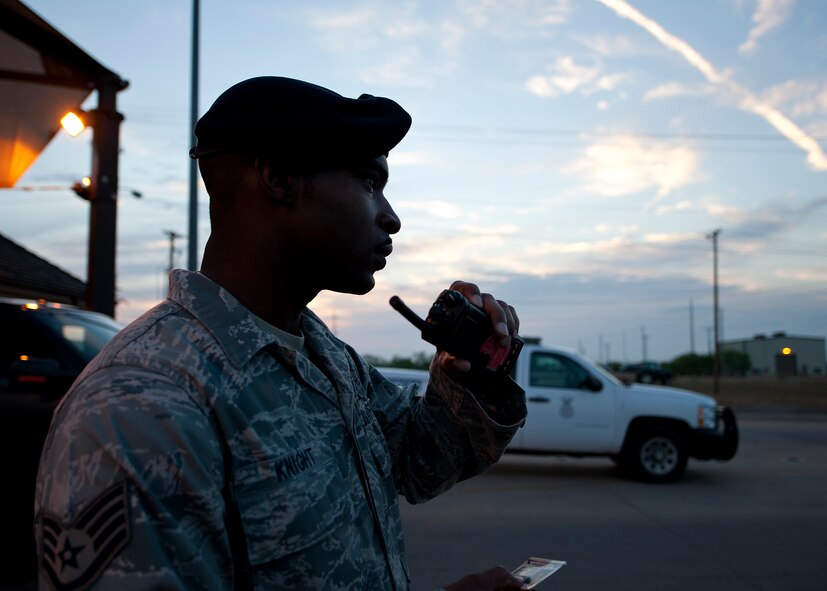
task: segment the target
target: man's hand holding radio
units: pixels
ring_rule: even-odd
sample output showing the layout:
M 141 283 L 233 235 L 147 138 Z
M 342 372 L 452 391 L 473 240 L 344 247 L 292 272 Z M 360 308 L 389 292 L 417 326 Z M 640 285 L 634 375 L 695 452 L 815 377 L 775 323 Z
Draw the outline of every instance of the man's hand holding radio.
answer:
M 518 336 L 519 320 L 513 307 L 489 294 L 482 294 L 476 284 L 456 280 L 450 288 L 442 292 L 430 308 L 427 318 L 423 319 L 405 305 L 397 295 L 390 299 L 390 305 L 421 331 L 422 338 L 437 348 L 436 364 L 463 385 L 471 390 L 480 401 L 484 398 L 498 398 L 504 389 L 523 392 L 509 376 L 523 345 L 523 340 Z
M 504 301 L 495 299 L 493 295 L 486 293 L 482 293 L 476 284 L 462 281 L 454 281 L 449 289 L 459 292 L 471 303 L 483 309 L 491 320 L 491 326 L 500 346 L 507 350 L 511 347 L 511 337 L 517 335 L 519 330 L 519 319 L 515 309 Z M 437 362 L 448 372 L 467 373 L 471 368 L 471 360 L 463 359 L 445 351 L 438 349 L 436 357 Z

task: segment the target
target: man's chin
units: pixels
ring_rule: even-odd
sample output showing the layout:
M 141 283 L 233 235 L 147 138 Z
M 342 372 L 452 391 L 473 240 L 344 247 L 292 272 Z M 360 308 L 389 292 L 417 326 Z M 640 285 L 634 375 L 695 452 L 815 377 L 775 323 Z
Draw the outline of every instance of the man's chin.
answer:
M 330 290 L 339 293 L 343 293 L 355 295 L 364 295 L 370 292 L 375 287 L 376 281 L 372 274 L 366 277 L 363 277 L 357 280 L 352 279 L 348 281 L 343 281 L 335 286 L 330 288 Z

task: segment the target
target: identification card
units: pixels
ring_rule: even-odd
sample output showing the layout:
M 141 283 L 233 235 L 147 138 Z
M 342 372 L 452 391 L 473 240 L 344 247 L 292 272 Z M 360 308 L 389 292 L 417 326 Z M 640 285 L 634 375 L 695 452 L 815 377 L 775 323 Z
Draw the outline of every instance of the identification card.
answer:
M 566 561 L 553 560 L 535 557 L 530 557 L 525 562 L 512 572 L 515 576 L 523 577 L 529 589 L 533 589 L 542 581 L 565 565 Z

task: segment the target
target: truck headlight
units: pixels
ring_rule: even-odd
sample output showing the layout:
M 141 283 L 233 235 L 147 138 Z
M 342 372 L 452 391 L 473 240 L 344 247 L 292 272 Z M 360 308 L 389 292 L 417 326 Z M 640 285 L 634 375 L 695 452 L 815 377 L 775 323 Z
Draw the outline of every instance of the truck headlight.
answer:
M 714 406 L 698 405 L 697 424 L 697 428 L 715 429 L 716 427 L 717 412 Z

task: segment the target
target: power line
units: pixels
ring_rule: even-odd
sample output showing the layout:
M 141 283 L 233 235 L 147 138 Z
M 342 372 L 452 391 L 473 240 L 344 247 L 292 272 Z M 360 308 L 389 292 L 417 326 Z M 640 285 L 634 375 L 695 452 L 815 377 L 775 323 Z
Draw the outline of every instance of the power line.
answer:
M 497 139 L 488 137 L 483 139 L 472 137 L 463 138 L 449 137 L 440 137 L 428 140 L 439 143 L 468 143 L 478 146 L 492 145 L 504 146 L 527 145 L 541 146 L 550 148 L 569 149 L 580 147 L 593 140 L 589 139 L 584 139 L 580 141 L 543 141 L 539 139 L 534 141 L 504 138 Z M 801 152 L 794 146 L 780 146 L 769 148 L 755 147 L 712 146 L 694 145 L 694 149 L 700 152 L 746 154 L 780 154 L 795 155 Z M 618 137 L 616 145 L 621 145 L 621 141 Z M 416 136 L 416 132 L 412 132 L 411 136 Z M 604 145 L 612 140 L 608 142 L 603 141 Z
M 419 124 L 412 129 L 412 134 L 437 135 L 445 133 L 445 137 L 433 138 L 439 141 L 470 141 L 480 143 L 481 138 L 489 143 L 498 144 L 509 143 L 507 135 L 519 138 L 574 138 L 581 142 L 610 138 L 622 139 L 630 136 L 657 139 L 725 142 L 776 143 L 787 143 L 806 137 L 819 143 L 827 143 L 827 136 L 815 135 L 789 138 L 775 134 L 651 131 L 629 130 L 584 130 L 495 126 L 437 124 Z M 153 125 L 166 125 L 172 123 L 187 124 L 187 116 L 184 108 L 136 105 L 128 109 L 129 121 Z M 570 147 L 577 143 L 568 142 L 557 144 L 561 147 Z M 789 152 L 798 152 L 799 150 L 791 146 Z M 522 143 L 512 137 L 510 143 Z M 746 148 L 735 148 L 742 151 Z
M 758 141 L 785 142 L 806 137 L 819 142 L 827 142 L 827 136 L 801 136 L 801 138 L 788 138 L 773 134 L 747 134 L 725 133 L 689 132 L 667 132 L 624 130 L 616 131 L 592 131 L 557 129 L 505 127 L 463 126 L 447 125 L 426 125 L 417 125 L 414 129 L 424 132 L 447 132 L 474 134 L 478 135 L 505 134 L 536 136 L 556 136 L 577 137 L 581 139 L 587 139 L 597 137 L 626 137 L 631 136 L 670 139 L 693 139 L 723 141 Z

